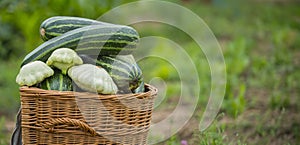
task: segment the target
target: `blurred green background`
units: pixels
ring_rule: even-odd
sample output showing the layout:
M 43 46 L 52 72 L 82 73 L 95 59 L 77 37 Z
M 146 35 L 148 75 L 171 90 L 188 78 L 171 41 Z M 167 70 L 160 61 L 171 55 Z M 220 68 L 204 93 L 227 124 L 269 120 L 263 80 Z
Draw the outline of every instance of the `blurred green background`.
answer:
M 212 126 L 204 132 L 198 132 L 198 122 L 210 92 L 210 70 L 205 56 L 197 45 L 186 34 L 175 28 L 169 26 L 154 24 L 140 31 L 140 36 L 157 35 L 170 38 L 183 46 L 190 55 L 196 65 L 201 85 L 201 93 L 199 97 L 198 108 L 189 122 L 180 132 L 161 144 L 179 145 L 182 140 L 187 140 L 189 144 L 294 144 L 300 143 L 300 101 L 299 97 L 300 87 L 300 8 L 300 2 L 296 0 L 265 0 L 261 1 L 215 0 L 170 0 L 191 10 L 202 18 L 212 30 L 222 47 L 227 69 L 227 79 L 226 92 L 220 112 Z M 0 144 L 9 144 L 10 135 L 14 125 L 15 115 L 20 104 L 18 86 L 14 81 L 19 69 L 20 64 L 25 55 L 42 43 L 39 34 L 39 26 L 42 21 L 52 16 L 62 15 L 82 17 L 96 19 L 108 10 L 131 1 L 125 0 L 69 0 L 64 1 L 60 0 L 0 0 L 0 71 Z M 160 77 L 167 83 L 168 87 L 166 91 L 167 96 L 157 110 L 159 111 L 172 110 L 177 102 L 176 96 L 180 93 L 180 86 L 176 69 L 166 62 L 149 58 L 148 60 L 139 63 L 144 73 L 146 81 L 150 81 L 152 77 Z M 171 47 L 163 43 L 157 43 L 154 48 Z M 136 27 L 139 31 L 141 27 L 137 23 Z M 151 51 L 162 51 L 157 48 Z

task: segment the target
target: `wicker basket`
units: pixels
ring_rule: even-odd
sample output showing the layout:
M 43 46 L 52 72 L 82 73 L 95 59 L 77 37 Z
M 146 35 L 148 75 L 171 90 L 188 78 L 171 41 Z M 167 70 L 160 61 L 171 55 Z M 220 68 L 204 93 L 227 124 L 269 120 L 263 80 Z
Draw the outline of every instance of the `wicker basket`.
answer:
M 154 99 L 157 93 L 157 89 L 149 85 L 145 85 L 146 91 L 145 93 L 133 94 L 111 95 L 99 95 L 90 93 L 68 92 L 52 91 L 29 87 L 21 87 L 20 91 L 22 110 L 22 138 L 24 144 L 146 144 L 147 140 L 147 135 L 150 125 L 154 101 Z

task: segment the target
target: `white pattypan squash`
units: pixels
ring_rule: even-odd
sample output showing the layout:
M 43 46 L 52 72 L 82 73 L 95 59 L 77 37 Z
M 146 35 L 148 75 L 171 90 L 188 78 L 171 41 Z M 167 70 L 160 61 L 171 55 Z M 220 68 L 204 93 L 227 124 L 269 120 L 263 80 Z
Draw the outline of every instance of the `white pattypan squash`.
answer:
M 77 54 L 74 50 L 67 48 L 59 48 L 54 51 L 48 59 L 46 63 L 50 66 L 51 65 L 61 70 L 63 74 L 66 74 L 68 69 L 73 66 L 78 64 L 82 64 L 83 62 L 82 60 Z
M 109 74 L 107 73 L 105 69 L 98 67 L 94 65 L 88 64 L 84 64 L 80 65 L 71 67 L 68 71 L 68 74 L 77 85 L 82 89 L 88 91 L 95 92 L 95 91 L 102 94 L 116 94 L 118 90 L 117 86 L 116 85 L 113 81 Z
M 25 65 L 21 68 L 19 73 L 16 78 L 16 82 L 21 86 L 31 86 L 41 82 L 46 78 L 52 76 L 54 73 L 54 71 L 48 66 L 43 62 L 41 61 L 33 61 L 35 62 L 31 62 Z

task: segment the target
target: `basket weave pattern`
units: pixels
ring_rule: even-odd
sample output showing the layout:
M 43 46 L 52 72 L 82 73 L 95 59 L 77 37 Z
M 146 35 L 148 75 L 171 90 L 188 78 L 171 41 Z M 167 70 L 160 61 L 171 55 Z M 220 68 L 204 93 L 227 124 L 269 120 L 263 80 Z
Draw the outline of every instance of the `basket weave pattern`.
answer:
M 157 89 L 149 85 L 145 85 L 146 93 L 132 94 L 108 95 L 99 95 L 90 93 L 68 92 L 62 92 L 50 90 L 46 90 L 30 87 L 21 87 L 20 91 L 22 110 L 22 136 L 24 144 L 146 144 L 147 139 L 147 135 L 150 125 L 154 101 L 154 99 L 157 93 Z

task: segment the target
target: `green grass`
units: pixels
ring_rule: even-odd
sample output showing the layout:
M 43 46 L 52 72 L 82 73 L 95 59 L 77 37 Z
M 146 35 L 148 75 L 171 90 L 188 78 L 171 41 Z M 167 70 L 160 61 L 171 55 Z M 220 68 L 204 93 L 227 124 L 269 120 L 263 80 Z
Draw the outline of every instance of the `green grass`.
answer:
M 19 65 L 20 61 L 17 59 L 13 60 L 15 61 L 10 61 L 5 63 L 1 63 L 0 67 L 0 71 L 1 69 L 3 71 L 0 76 L 0 99 L 1 97 L 0 105 L 1 107 L 0 114 L 9 116 L 11 117 L 15 115 L 11 115 L 16 112 L 17 108 L 18 108 L 20 103 L 19 98 L 18 86 L 15 81 L 18 71 Z
M 228 8 L 214 6 L 201 3 L 191 3 L 188 7 L 199 14 L 211 28 L 218 38 L 222 45 L 227 67 L 227 85 L 226 92 L 221 111 L 227 116 L 221 121 L 228 120 L 232 122 L 222 123 L 214 122 L 220 125 L 221 129 L 213 125 L 210 129 L 202 133 L 194 133 L 197 137 L 190 140 L 197 140 L 199 144 L 293 144 L 298 140 L 299 132 L 292 126 L 298 126 L 299 117 L 294 116 L 299 108 L 299 84 L 299 53 L 299 27 L 296 13 L 300 11 L 295 7 L 294 3 L 284 3 L 283 5 L 274 3 L 250 3 L 250 5 L 242 5 L 237 8 L 228 6 Z M 201 90 L 205 90 L 209 89 L 210 85 L 209 69 L 203 55 L 197 51 L 195 44 L 188 42 L 183 46 L 194 47 L 189 53 L 198 67 L 199 76 L 202 83 Z M 178 134 L 165 143 L 179 143 L 181 138 Z M 208 95 L 208 92 L 202 92 L 199 104 L 205 104 L 207 100 L 203 96 Z M 256 118 L 255 121 L 246 121 L 252 117 Z M 282 125 L 285 121 L 289 122 L 289 125 Z M 283 135 L 278 140 L 277 135 Z M 189 39 L 183 35 L 183 39 Z
M 7 134 L 7 130 L 5 130 L 6 127 L 5 126 L 6 120 L 4 116 L 3 116 L 1 117 L 0 118 L 0 145 L 4 145 L 9 144 L 8 139 L 10 136 L 11 135 Z

